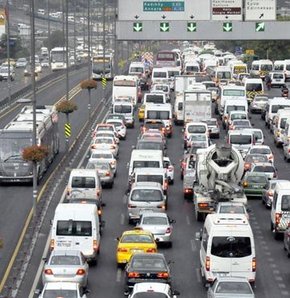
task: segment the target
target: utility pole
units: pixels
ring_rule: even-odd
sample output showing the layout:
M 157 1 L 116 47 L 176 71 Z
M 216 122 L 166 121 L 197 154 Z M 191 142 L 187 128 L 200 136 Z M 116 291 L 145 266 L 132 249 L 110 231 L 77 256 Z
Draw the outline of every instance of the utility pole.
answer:
M 49 54 L 51 49 L 50 38 L 51 33 L 50 30 L 51 32 L 50 15 L 50 0 L 47 0 L 47 9 L 48 25 L 48 48 Z M 50 62 L 50 59 L 49 60 Z
M 7 34 L 6 33 L 7 41 L 6 39 L 7 47 L 6 45 L 7 51 L 8 71 L 8 76 L 7 80 L 8 88 L 8 94 L 9 102 L 11 102 L 11 75 L 10 58 L 10 22 L 9 17 L 10 19 L 9 12 L 10 14 L 9 5 L 9 0 L 6 0 L 6 7 L 5 12 L 6 16 Z
M 87 25 L 88 43 L 88 80 L 90 80 L 92 73 L 92 67 L 91 50 L 91 27 L 90 29 L 91 23 L 90 19 L 91 17 L 91 12 L 90 1 L 92 0 L 88 0 L 87 13 Z M 89 127 L 91 124 L 91 92 L 89 92 L 88 112 L 89 114 Z
M 102 5 L 103 23 L 103 43 L 102 41 L 103 47 L 103 75 L 102 79 L 105 80 L 105 66 L 106 68 L 105 60 L 106 42 L 105 36 L 106 38 L 105 29 L 105 21 L 106 11 L 105 0 L 102 0 Z M 103 80 L 102 83 L 102 87 L 103 85 L 102 91 L 103 89 L 102 95 L 103 101 L 105 104 L 105 86 L 103 84 Z
M 76 56 L 76 12 L 77 4 L 77 0 L 74 0 L 74 22 L 73 27 L 74 35 L 73 33 L 74 39 L 74 43 L 73 41 L 74 49 L 74 63 L 76 64 L 77 61 Z
M 35 75 L 35 18 L 34 20 L 35 11 L 34 0 L 30 0 L 30 26 L 31 30 L 30 35 L 31 57 L 31 77 L 32 93 L 32 97 L 33 119 L 33 128 L 32 141 L 32 145 L 35 146 L 37 145 L 36 124 L 36 96 Z M 33 160 L 33 217 L 34 217 L 36 213 L 37 197 L 37 162 Z

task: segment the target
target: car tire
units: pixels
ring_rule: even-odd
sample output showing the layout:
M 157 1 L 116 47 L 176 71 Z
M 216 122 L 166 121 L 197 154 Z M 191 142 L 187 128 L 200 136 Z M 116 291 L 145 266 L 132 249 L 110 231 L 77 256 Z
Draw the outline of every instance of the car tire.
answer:
M 196 219 L 198 222 L 202 222 L 204 218 L 204 215 L 200 212 L 196 211 Z
M 114 182 L 112 182 L 108 184 L 108 188 L 112 189 L 114 184 Z
M 174 183 L 174 179 L 172 179 L 170 183 L 172 186 Z

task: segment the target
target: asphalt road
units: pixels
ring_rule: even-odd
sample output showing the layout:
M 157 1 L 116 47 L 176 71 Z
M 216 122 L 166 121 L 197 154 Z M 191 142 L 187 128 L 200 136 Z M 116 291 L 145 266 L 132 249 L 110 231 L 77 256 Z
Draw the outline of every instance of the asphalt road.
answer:
M 199 241 L 195 241 L 195 234 L 203 225 L 195 220 L 192 202 L 183 199 L 182 182 L 179 177 L 179 167 L 180 159 L 183 155 L 181 127 L 175 127 L 172 139 L 168 139 L 168 155 L 175 164 L 175 184 L 170 186 L 168 212 L 169 216 L 177 221 L 174 225 L 173 245 L 170 249 L 161 248 L 160 252 L 164 253 L 167 259 L 175 262 L 171 265 L 174 288 L 181 292 L 181 297 L 206 297 L 206 291 L 202 285 L 199 270 Z M 139 132 L 139 123 L 134 129 L 128 131 L 127 140 L 121 142 L 117 176 L 112 190 L 104 189 L 103 199 L 106 204 L 104 211 L 105 229 L 102 237 L 100 258 L 97 267 L 90 267 L 89 278 L 89 288 L 91 292 L 88 297 L 98 297 L 102 298 L 113 297 L 123 297 L 124 275 L 122 269 L 117 269 L 115 255 L 117 243 L 115 239 L 125 230 L 133 228 L 128 225 L 125 199 L 124 194 L 126 189 L 128 170 L 126 166 L 130 158 L 131 146 L 136 144 L 136 140 Z M 252 210 L 250 218 L 255 237 L 257 264 L 257 276 L 255 292 L 257 298 L 290 297 L 290 272 L 289 260 L 283 250 L 282 241 L 275 241 L 270 230 L 270 212 L 262 205 L 260 200 L 250 199 L 248 204 Z M 273 146 L 273 138 L 258 115 L 252 115 L 252 122 L 256 128 L 262 128 L 265 134 L 266 143 L 272 147 L 279 178 L 289 178 L 290 168 L 288 164 L 284 162 L 282 151 Z M 33 281 L 33 276 L 37 271 L 43 250 L 37 249 L 27 275 L 24 280 L 18 297 L 27 297 Z M 40 240 L 44 243 L 50 230 L 47 222 Z M 12 188 L 14 204 L 17 195 L 23 188 Z M 81 113 L 76 120 L 78 126 L 84 121 L 85 113 Z M 29 201 L 29 192 L 24 196 L 22 191 L 22 200 Z M 271 90 L 270 95 L 280 95 L 279 90 Z M 218 143 L 224 139 L 224 130 Z M 50 218 L 52 217 L 54 212 L 50 211 Z M 42 288 L 39 282 L 37 287 Z M 81 154 L 85 154 L 84 150 Z

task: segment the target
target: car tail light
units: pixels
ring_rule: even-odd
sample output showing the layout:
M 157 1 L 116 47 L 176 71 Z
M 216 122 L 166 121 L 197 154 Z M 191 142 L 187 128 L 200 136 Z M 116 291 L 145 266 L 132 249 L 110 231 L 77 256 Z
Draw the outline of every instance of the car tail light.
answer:
M 96 195 L 99 197 L 101 193 L 101 190 L 99 189 L 96 190 Z
M 78 269 L 76 273 L 76 275 L 85 275 L 86 273 L 87 272 L 83 269 Z
M 98 209 L 98 214 L 99 216 L 102 215 L 102 210 L 100 209 Z
M 109 171 L 105 173 L 105 176 L 110 176 L 110 172 Z
M 273 178 L 277 178 L 277 173 L 275 171 L 273 174 Z
M 251 168 L 251 164 L 249 163 L 245 163 L 244 165 L 244 169 L 247 170 L 249 170 Z
M 249 185 L 247 181 L 244 181 L 243 183 L 243 187 L 248 187 L 248 185 Z
M 252 260 L 252 272 L 256 272 L 256 259 L 255 256 Z
M 171 233 L 171 228 L 169 227 L 167 228 L 165 233 L 168 233 L 166 234 Z
M 290 147 L 288 150 L 288 153 L 290 153 Z
M 111 145 L 110 147 L 111 149 L 115 149 L 117 147 L 115 145 Z
M 93 240 L 93 247 L 94 251 L 98 251 L 99 247 L 98 242 L 97 244 L 97 240 Z
M 185 188 L 184 191 L 184 193 L 191 193 L 192 191 L 193 190 L 189 188 Z
M 166 208 L 164 204 L 160 205 L 158 205 L 157 208 L 164 209 L 165 211 Z
M 116 161 L 114 160 L 110 162 L 111 165 L 115 165 L 116 163 Z
M 168 171 L 172 172 L 173 170 L 173 166 L 169 166 L 168 169 Z
M 166 182 L 163 183 L 163 187 L 166 191 L 168 187 L 168 183 Z
M 67 188 L 67 195 L 70 195 L 71 191 L 71 189 L 69 188 Z
M 164 134 L 166 130 L 164 129 L 166 128 L 162 128 L 162 130 L 161 130 L 163 134 Z
M 137 206 L 130 204 L 128 204 L 128 208 L 136 208 Z
M 128 252 L 128 249 L 126 248 L 118 248 L 118 252 Z
M 95 145 L 91 145 L 92 150 L 93 149 L 96 149 L 97 146 Z
M 150 248 L 145 251 L 148 253 L 155 253 L 158 251 L 154 248 Z
M 159 272 L 157 275 L 158 278 L 167 278 L 165 279 L 169 278 L 169 276 L 168 272 Z
M 198 204 L 199 209 L 207 209 L 209 206 L 209 204 L 207 203 L 198 203 Z
M 44 274 L 49 275 L 53 275 L 53 271 L 50 269 L 45 269 L 44 272 Z
M 51 239 L 50 244 L 50 248 L 52 251 L 55 247 L 55 240 L 53 239 Z
M 211 257 L 207 256 L 206 257 L 205 265 L 206 271 L 210 271 L 210 258 Z
M 140 277 L 140 274 L 136 272 L 129 272 L 128 275 L 129 278 L 136 278 Z
M 279 225 L 280 221 L 282 217 L 282 214 L 280 213 L 275 213 L 275 224 L 278 225 Z
M 186 162 L 182 162 L 181 165 L 183 169 L 186 167 Z

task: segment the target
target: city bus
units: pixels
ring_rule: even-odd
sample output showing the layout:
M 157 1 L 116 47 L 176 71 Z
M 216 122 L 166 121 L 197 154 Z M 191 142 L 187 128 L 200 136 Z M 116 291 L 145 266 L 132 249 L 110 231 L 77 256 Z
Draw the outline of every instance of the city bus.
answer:
M 113 72 L 113 59 L 112 55 L 107 55 L 109 54 L 104 55 L 100 54 L 92 57 L 92 77 L 94 80 L 101 79 L 103 75 L 104 70 L 105 68 L 105 78 L 112 80 L 114 75 Z
M 65 69 L 67 68 L 66 59 L 66 48 L 64 47 L 56 47 L 50 50 L 50 57 L 51 71 L 62 70 L 60 69 Z

